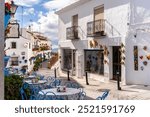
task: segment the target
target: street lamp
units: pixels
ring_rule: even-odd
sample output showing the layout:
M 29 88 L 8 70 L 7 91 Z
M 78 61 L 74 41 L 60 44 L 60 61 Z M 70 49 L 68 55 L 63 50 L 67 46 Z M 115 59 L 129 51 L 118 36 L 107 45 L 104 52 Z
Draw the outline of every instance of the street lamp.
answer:
M 15 14 L 18 7 L 15 3 L 14 5 L 14 1 L 11 1 L 11 5 L 10 12 L 11 10 L 11 15 L 14 16 L 14 14 Z

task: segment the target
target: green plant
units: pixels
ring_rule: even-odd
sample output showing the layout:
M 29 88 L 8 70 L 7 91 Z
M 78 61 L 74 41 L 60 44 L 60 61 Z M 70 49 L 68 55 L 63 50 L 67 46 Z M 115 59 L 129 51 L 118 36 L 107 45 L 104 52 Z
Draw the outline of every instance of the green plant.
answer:
M 20 92 L 20 88 L 22 87 L 23 81 L 23 77 L 21 77 L 17 75 L 13 75 L 5 77 L 5 100 L 20 100 L 21 99 Z
M 42 62 L 42 58 L 38 57 L 37 57 L 34 63 L 34 65 L 33 70 L 36 71 L 38 70 Z

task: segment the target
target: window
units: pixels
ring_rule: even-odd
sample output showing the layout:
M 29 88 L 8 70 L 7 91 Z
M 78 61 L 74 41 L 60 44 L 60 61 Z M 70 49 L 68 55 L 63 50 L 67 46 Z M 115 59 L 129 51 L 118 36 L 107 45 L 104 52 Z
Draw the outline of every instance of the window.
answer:
M 103 50 L 85 50 L 85 71 L 87 71 L 91 73 L 94 73 L 104 75 L 104 62 L 103 64 L 104 59 Z
M 63 52 L 64 56 L 63 58 L 64 64 L 63 65 L 63 69 L 70 70 L 72 67 L 72 50 L 68 49 L 64 49 L 64 54 Z
M 12 49 L 16 49 L 16 42 L 11 42 L 11 47 Z
M 11 65 L 14 66 L 18 66 L 18 57 L 12 57 L 11 60 Z

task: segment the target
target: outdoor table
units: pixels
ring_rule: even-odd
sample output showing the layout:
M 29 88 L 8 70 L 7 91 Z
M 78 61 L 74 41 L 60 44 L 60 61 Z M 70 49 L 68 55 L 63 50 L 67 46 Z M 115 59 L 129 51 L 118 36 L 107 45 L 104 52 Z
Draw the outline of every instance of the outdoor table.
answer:
M 45 89 L 39 92 L 40 95 L 43 95 L 43 93 L 46 94 L 48 92 L 52 92 L 57 96 L 55 97 L 59 97 L 66 100 L 78 100 L 79 98 L 80 89 L 74 88 L 66 88 L 66 91 L 64 92 L 57 92 L 57 88 L 53 88 L 49 89 Z M 45 96 L 51 96 L 53 95 L 49 93 Z
M 25 82 L 29 84 L 30 85 L 41 85 L 47 83 L 47 80 L 38 80 L 38 82 L 32 82 L 32 80 L 26 80 Z
M 31 75 L 23 79 L 26 80 L 31 80 L 36 78 L 36 76 L 35 75 Z

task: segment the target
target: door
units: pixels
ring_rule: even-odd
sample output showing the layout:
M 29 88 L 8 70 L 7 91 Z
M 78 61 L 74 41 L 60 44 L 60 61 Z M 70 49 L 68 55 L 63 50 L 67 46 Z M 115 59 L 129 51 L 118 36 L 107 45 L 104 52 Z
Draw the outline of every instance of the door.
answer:
M 100 7 L 96 7 L 94 10 L 94 21 L 102 19 L 104 19 L 104 6 L 98 6 Z
M 74 15 L 72 18 L 72 26 L 78 26 L 78 15 Z
M 121 55 L 120 48 L 122 47 L 118 46 L 114 46 L 113 49 L 113 55 L 112 53 L 113 59 L 113 80 L 117 80 L 117 78 L 118 76 L 121 82 Z M 118 72 L 118 73 L 117 74 L 117 72 Z

